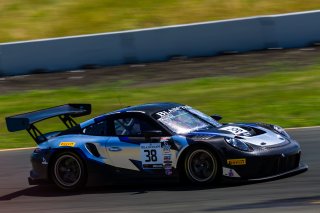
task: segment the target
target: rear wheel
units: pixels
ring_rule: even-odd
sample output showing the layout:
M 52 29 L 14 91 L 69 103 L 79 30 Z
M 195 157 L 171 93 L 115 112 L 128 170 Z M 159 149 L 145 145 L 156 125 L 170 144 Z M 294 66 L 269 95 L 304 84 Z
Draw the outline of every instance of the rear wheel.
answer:
M 64 152 L 57 155 L 51 167 L 51 174 L 53 182 L 61 189 L 68 191 L 71 191 L 78 190 L 84 187 L 86 182 L 86 172 L 85 167 L 83 162 L 79 156 L 72 152 Z
M 217 180 L 219 176 L 219 170 L 220 172 L 218 161 L 216 157 L 213 152 L 210 151 L 203 148 L 194 148 L 196 149 L 192 149 L 186 154 L 184 168 L 186 177 L 193 183 L 201 185 L 203 185 L 211 183 L 215 180 Z

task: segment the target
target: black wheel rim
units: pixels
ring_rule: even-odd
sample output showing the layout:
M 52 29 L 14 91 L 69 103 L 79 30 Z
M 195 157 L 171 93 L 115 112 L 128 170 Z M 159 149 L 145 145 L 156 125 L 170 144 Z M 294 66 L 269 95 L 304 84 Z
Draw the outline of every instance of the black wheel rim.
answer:
M 63 155 L 58 158 L 55 164 L 54 172 L 57 180 L 60 184 L 64 186 L 69 187 L 76 185 L 79 181 L 81 177 L 81 167 L 79 162 L 78 159 L 71 155 Z
M 195 150 L 195 151 L 191 153 L 188 159 L 187 164 L 187 168 L 188 172 L 192 179 L 198 182 L 205 182 L 212 179 L 216 175 L 217 167 L 217 163 L 214 157 L 208 151 L 204 150 Z

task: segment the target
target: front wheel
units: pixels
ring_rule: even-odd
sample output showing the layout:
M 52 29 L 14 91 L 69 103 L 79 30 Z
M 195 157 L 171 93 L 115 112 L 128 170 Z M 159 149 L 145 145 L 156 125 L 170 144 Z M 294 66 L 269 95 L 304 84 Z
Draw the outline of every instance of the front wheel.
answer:
M 194 149 L 190 149 L 185 158 L 185 162 L 184 167 L 186 177 L 193 183 L 203 185 L 211 183 L 219 177 L 219 166 L 218 161 L 215 155 L 211 151 L 201 148 L 198 148 Z
M 55 159 L 52 166 L 51 167 L 51 173 L 52 179 L 56 186 L 66 191 L 71 191 L 78 190 L 84 187 L 86 182 L 86 172 L 85 167 L 83 162 L 80 158 L 79 156 L 72 152 L 65 152 L 58 154 Z

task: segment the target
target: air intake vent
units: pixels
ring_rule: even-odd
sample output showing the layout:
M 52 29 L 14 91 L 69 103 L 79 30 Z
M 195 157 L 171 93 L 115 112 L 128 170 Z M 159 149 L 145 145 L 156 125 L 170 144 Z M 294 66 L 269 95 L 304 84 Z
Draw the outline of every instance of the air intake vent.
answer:
M 93 143 L 86 143 L 86 147 L 89 151 L 90 153 L 96 157 L 100 157 L 100 153 L 98 151 L 96 147 Z

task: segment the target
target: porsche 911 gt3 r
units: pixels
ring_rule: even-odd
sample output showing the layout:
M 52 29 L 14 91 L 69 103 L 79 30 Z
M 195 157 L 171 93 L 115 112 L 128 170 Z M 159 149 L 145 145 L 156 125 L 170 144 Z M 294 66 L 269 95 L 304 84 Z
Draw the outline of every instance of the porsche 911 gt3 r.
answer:
M 300 162 L 301 150 L 299 144 L 286 133 L 281 127 L 273 125 L 260 123 L 234 123 L 222 124 L 218 122 L 221 118 L 217 115 L 209 116 L 189 106 L 175 103 L 153 103 L 129 107 L 95 117 L 82 123 L 78 124 L 71 118 L 91 114 L 91 104 L 70 104 L 18 115 L 6 118 L 8 131 L 27 130 L 38 145 L 31 156 L 32 168 L 29 179 L 29 184 L 38 184 L 51 181 L 63 190 L 72 190 L 79 189 L 86 185 L 100 184 L 123 180 L 139 180 L 159 179 L 163 180 L 183 178 L 195 184 L 207 184 L 218 181 L 221 177 L 238 180 L 261 180 L 306 171 L 308 166 Z M 55 131 L 44 134 L 35 126 L 36 122 L 58 116 L 68 129 L 61 131 Z

